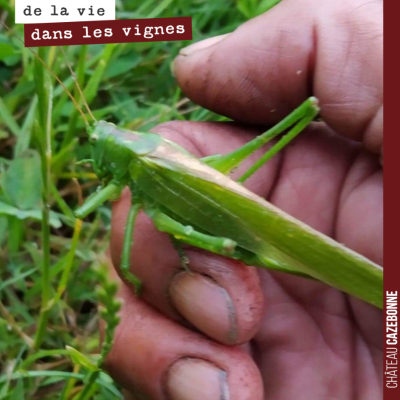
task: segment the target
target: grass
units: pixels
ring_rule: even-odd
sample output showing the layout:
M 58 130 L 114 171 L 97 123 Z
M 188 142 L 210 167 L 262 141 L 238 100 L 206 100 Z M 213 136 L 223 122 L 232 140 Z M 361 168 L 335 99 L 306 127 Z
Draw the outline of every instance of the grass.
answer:
M 90 157 L 83 121 L 68 97 L 47 72 L 17 40 L 0 26 L 0 399 L 14 400 L 35 399 L 113 400 L 122 398 L 119 388 L 100 368 L 103 359 L 112 344 L 113 331 L 117 323 L 118 304 L 114 299 L 115 287 L 107 281 L 103 259 L 97 255 L 104 253 L 108 245 L 111 214 L 108 206 L 101 207 L 92 218 L 77 227 L 71 211 L 97 187 L 96 178 L 90 169 L 75 162 Z M 75 46 L 64 49 L 97 119 L 105 119 L 125 128 L 147 130 L 162 122 L 172 120 L 220 120 L 224 119 L 189 102 L 180 91 L 170 73 L 170 65 L 180 48 L 190 43 L 176 42 Z M 142 2 L 117 0 L 117 18 L 132 18 L 193 16 L 193 36 L 195 40 L 230 32 L 246 20 L 263 12 L 278 1 L 209 0 L 147 0 Z M 79 100 L 79 96 L 60 49 L 51 47 L 39 49 L 40 55 Z M 14 15 L 13 1 L 0 0 L 0 19 L 5 21 L 22 37 L 22 26 L 13 26 Z M 99 314 L 107 321 L 106 345 L 100 350 L 98 332 Z M 98 309 L 99 301 L 105 307 Z

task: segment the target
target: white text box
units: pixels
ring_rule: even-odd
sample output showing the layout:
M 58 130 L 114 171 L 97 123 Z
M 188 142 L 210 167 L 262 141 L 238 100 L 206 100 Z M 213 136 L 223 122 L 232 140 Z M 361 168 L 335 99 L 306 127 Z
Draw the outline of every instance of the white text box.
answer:
M 15 0 L 15 23 L 44 23 L 61 22 L 84 21 L 111 20 L 115 20 L 115 0 Z

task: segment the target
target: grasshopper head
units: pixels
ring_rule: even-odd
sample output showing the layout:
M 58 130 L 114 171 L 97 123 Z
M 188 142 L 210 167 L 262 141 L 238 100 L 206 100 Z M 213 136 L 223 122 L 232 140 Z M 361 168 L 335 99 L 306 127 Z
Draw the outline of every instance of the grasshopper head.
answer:
M 118 133 L 118 129 L 114 124 L 103 121 L 99 121 L 87 129 L 90 143 L 92 147 L 92 151 L 93 167 L 95 172 L 99 179 L 108 181 L 112 179 L 122 180 L 127 171 L 127 163 L 129 163 L 126 152 L 117 139 Z
M 89 140 L 92 146 L 92 157 L 95 172 L 100 179 L 110 180 L 125 181 L 128 179 L 128 169 L 132 161 L 146 154 L 155 148 L 155 143 L 162 139 L 158 135 L 129 131 L 122 129 L 111 123 L 103 121 L 99 121 L 88 129 Z
M 99 179 L 125 181 L 129 180 L 129 166 L 134 162 L 150 153 L 158 147 L 162 142 L 162 137 L 153 133 L 145 133 L 130 131 L 122 129 L 111 123 L 103 121 L 99 121 L 88 129 L 89 140 L 92 146 L 92 155 L 94 170 Z

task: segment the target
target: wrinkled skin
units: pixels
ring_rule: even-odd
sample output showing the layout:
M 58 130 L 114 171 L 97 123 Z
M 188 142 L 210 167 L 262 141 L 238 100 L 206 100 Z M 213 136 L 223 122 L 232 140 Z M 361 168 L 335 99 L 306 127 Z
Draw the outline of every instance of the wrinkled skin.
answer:
M 382 264 L 382 116 L 382 1 L 285 0 L 272 11 L 246 23 L 233 33 L 182 51 L 175 62 L 175 75 L 184 92 L 196 103 L 232 118 L 240 123 L 223 124 L 184 122 L 171 122 L 157 127 L 155 131 L 173 140 L 198 156 L 229 152 L 243 144 L 266 127 L 275 123 L 312 93 L 320 99 L 323 122 L 315 123 L 292 144 L 249 179 L 247 187 L 290 214 L 378 263 Z M 114 347 L 107 363 L 108 371 L 126 388 L 128 399 L 221 399 L 205 369 L 190 366 L 187 357 L 208 361 L 212 367 L 225 371 L 230 400 L 318 400 L 327 399 L 350 400 L 376 400 L 382 397 L 382 314 L 380 310 L 317 282 L 242 266 L 234 261 L 192 249 L 187 251 L 193 275 L 181 272 L 179 259 L 167 236 L 156 231 L 146 217 L 141 216 L 137 224 L 132 259 L 132 271 L 142 279 L 145 289 L 142 298 L 136 299 L 130 288 L 121 282 L 121 293 L 124 305 Z M 114 205 L 111 250 L 114 265 L 118 266 L 129 199 L 126 192 Z M 180 359 L 184 369 L 175 368 Z M 246 165 L 234 172 L 236 177 Z

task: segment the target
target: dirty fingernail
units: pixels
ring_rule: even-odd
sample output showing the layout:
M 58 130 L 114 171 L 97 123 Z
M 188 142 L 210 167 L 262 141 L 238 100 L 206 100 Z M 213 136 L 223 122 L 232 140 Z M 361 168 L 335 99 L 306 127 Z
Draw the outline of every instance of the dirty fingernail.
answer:
M 204 360 L 192 358 L 185 358 L 174 363 L 169 369 L 166 381 L 166 390 L 169 399 L 174 400 L 229 400 L 229 390 L 226 372 L 212 364 Z
M 226 290 L 211 279 L 201 274 L 182 272 L 176 276 L 171 283 L 169 290 L 170 297 L 173 305 L 180 314 L 193 325 L 204 333 L 213 338 L 224 343 L 233 344 L 237 342 L 238 335 L 237 331 L 236 310 L 231 298 Z
M 201 50 L 209 47 L 217 43 L 230 34 L 224 34 L 226 35 L 222 35 L 209 38 L 206 39 L 195 43 L 188 46 L 180 50 L 180 51 L 179 55 L 186 56 L 188 56 L 199 50 Z

